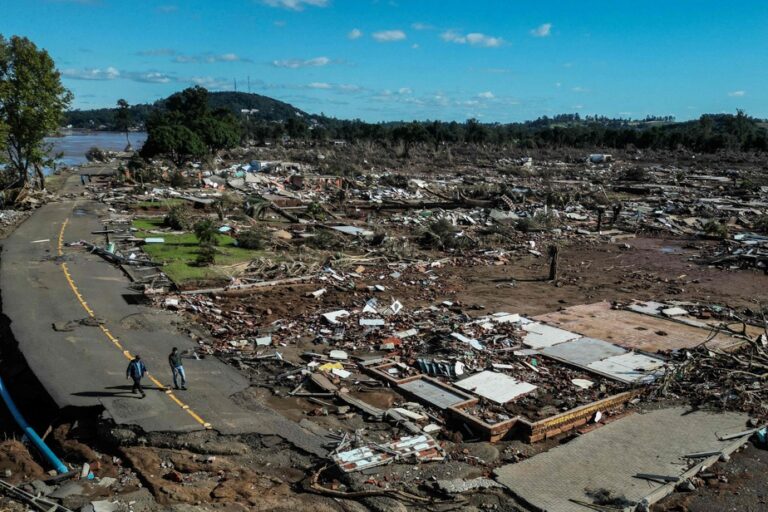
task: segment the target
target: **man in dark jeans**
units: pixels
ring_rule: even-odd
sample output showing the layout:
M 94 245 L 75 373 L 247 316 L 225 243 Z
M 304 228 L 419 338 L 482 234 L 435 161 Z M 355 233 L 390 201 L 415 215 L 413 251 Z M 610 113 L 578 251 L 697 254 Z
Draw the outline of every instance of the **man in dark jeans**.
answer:
M 172 370 L 173 378 L 173 382 L 175 389 L 179 389 L 186 390 L 186 380 L 185 371 L 182 364 L 181 354 L 179 352 L 177 347 L 173 347 L 172 351 L 168 357 L 169 364 Z M 178 380 L 179 376 L 181 381 L 181 389 L 179 386 Z
M 126 378 L 131 378 L 133 381 L 132 393 L 140 392 L 143 399 L 146 395 L 141 385 L 141 380 L 147 373 L 147 367 L 141 360 L 140 356 L 136 355 L 133 360 L 131 360 L 126 371 Z

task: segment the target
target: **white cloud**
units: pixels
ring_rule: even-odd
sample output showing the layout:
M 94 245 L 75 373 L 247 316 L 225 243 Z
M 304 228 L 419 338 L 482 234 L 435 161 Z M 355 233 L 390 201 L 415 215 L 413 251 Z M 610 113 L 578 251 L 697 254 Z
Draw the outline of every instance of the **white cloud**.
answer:
M 165 84 L 174 81 L 174 78 L 166 73 L 152 71 L 150 72 L 129 72 L 123 73 L 122 77 L 128 79 L 139 82 L 148 83 Z
M 228 80 L 206 76 L 199 76 L 179 81 L 189 82 L 195 85 L 198 85 L 205 88 L 210 90 L 223 89 L 232 89 L 233 83 Z
M 590 91 L 589 89 L 579 86 L 577 86 L 572 88 L 572 91 L 578 93 L 585 93 Z
M 738 91 L 733 91 L 728 93 L 728 96 L 731 97 L 743 97 L 746 95 L 746 91 L 740 90 L 736 90 Z
M 560 88 L 562 85 L 562 83 L 560 82 L 556 82 L 555 85 L 555 87 Z
M 252 60 L 241 57 L 234 53 L 225 53 L 223 54 L 185 55 L 177 55 L 173 60 L 173 62 L 185 64 L 194 63 L 206 63 L 229 62 L 250 62 Z
M 321 82 L 313 82 L 309 84 L 308 83 L 307 87 L 313 89 L 331 89 L 332 87 L 329 83 Z
M 363 36 L 363 32 L 357 28 L 353 28 L 347 35 L 348 39 L 349 39 L 353 40 L 358 39 Z
M 500 47 L 504 42 L 502 38 L 490 36 L 480 33 L 469 33 L 465 35 L 459 32 L 449 30 L 442 33 L 441 37 L 444 41 L 459 44 L 467 44 L 478 47 Z
M 110 66 L 105 68 L 66 69 L 62 71 L 62 77 L 77 80 L 107 81 L 119 79 L 122 79 L 145 83 L 169 83 L 175 80 L 174 76 L 162 72 L 154 71 L 120 71 L 114 67 Z
M 398 90 L 398 94 L 403 95 L 408 95 L 413 93 L 412 89 L 407 87 L 403 87 L 399 89 Z
M 482 92 L 478 94 L 478 97 L 484 99 L 494 99 L 495 97 L 495 95 L 490 91 L 485 91 L 487 92 Z
M 386 30 L 382 31 L 376 32 L 371 36 L 377 41 L 380 42 L 391 42 L 405 40 L 407 37 L 404 31 L 400 30 Z
M 551 23 L 545 23 L 540 25 L 536 28 L 530 31 L 531 35 L 535 37 L 547 37 L 551 35 L 551 31 L 552 25 Z
M 436 28 L 433 26 L 428 24 L 416 22 L 417 23 L 410 24 L 412 29 L 421 31 L 422 30 L 430 30 Z
M 327 57 L 317 57 L 310 59 L 303 60 L 301 59 L 296 59 L 276 60 L 271 63 L 274 67 L 294 69 L 309 67 L 322 67 L 331 63 L 331 60 Z
M 120 74 L 119 70 L 111 66 L 103 69 L 99 68 L 74 69 L 72 68 L 63 70 L 61 73 L 63 77 L 78 80 L 113 80 L 119 78 Z
M 262 3 L 268 6 L 273 7 L 282 8 L 295 11 L 302 11 L 306 6 L 325 7 L 329 4 L 328 0 L 262 0 Z

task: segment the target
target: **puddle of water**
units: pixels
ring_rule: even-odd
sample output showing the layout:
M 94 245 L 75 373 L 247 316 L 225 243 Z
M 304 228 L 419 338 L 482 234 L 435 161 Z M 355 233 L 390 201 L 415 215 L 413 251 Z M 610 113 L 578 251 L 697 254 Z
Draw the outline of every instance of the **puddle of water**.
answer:
M 659 252 L 666 254 L 676 254 L 681 253 L 681 250 L 677 247 L 668 246 L 664 246 L 659 249 Z
M 86 210 L 82 209 L 76 209 L 73 211 L 73 215 L 76 216 L 84 216 L 88 214 L 88 213 Z

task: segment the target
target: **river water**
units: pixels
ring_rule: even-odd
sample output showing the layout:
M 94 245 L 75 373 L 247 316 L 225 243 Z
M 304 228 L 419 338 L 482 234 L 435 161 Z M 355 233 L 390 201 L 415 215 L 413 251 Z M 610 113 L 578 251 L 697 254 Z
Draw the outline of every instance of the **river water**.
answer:
M 126 138 L 124 133 L 108 132 L 100 132 L 70 132 L 61 137 L 48 137 L 45 141 L 53 144 L 53 154 L 64 153 L 57 161 L 58 166 L 66 165 L 71 166 L 80 165 L 86 163 L 85 153 L 94 146 L 104 150 L 115 151 L 123 151 L 126 146 Z M 142 146 L 148 135 L 144 132 L 130 132 L 129 138 L 131 144 L 136 150 Z

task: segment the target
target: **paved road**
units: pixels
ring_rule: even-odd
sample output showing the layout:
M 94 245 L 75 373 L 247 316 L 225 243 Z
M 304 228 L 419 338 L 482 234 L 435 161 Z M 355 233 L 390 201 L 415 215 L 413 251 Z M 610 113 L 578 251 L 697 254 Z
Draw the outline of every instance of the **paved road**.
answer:
M 172 378 L 166 357 L 174 345 L 184 351 L 195 344 L 172 327 L 172 314 L 135 304 L 136 293 L 129 288 L 129 281 L 116 267 L 78 247 L 66 247 L 61 242 L 98 239 L 91 232 L 103 228 L 99 217 L 108 214 L 103 204 L 85 199 L 75 199 L 48 204 L 37 211 L 4 241 L 0 269 L 0 288 L 4 312 L 11 320 L 11 329 L 29 366 L 59 407 L 103 406 L 118 424 L 137 425 L 146 431 L 190 431 L 208 428 L 225 434 L 256 433 L 279 436 L 310 453 L 325 454 L 322 445 L 324 439 L 307 431 L 267 407 L 256 405 L 246 410 L 236 405 L 230 397 L 248 386 L 247 378 L 215 358 L 183 360 L 189 383 L 188 391 L 171 391 Z M 145 400 L 132 395 L 125 373 L 129 358 L 140 353 L 151 373 Z M 96 317 L 103 323 L 96 326 L 79 325 L 69 331 L 56 331 L 52 325 Z M 78 176 L 71 176 L 62 193 L 82 190 Z

